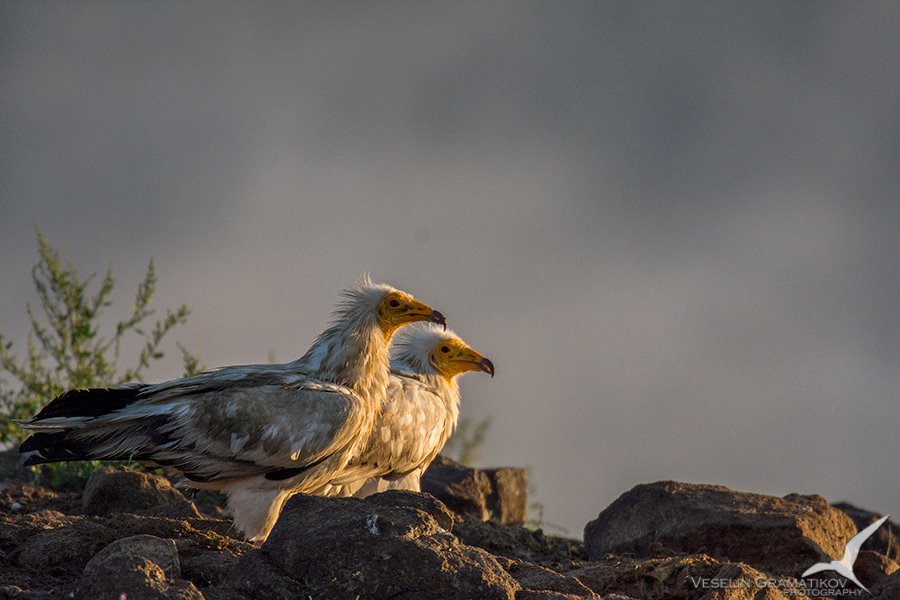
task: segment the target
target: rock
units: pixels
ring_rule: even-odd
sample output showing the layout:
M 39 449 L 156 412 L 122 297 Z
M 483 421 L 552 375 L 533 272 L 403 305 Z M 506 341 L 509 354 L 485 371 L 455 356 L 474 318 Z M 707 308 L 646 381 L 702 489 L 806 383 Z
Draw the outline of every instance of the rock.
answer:
M 315 586 L 314 582 L 298 580 L 292 578 L 271 562 L 260 551 L 250 551 L 239 560 L 227 580 L 216 588 L 212 596 L 216 598 L 240 600 L 252 599 L 259 600 L 274 598 L 318 598 L 307 591 Z
M 871 593 L 870 600 L 897 600 L 900 596 L 900 571 L 897 571 L 876 586 L 870 589 Z
M 693 554 L 701 552 L 722 560 L 747 563 L 769 573 L 797 576 L 814 563 L 841 558 L 845 543 L 857 532 L 853 522 L 842 512 L 833 508 L 820 496 L 790 495 L 783 498 L 734 491 L 722 486 L 680 483 L 667 481 L 637 486 L 617 499 L 585 527 L 585 542 L 588 559 L 599 559 L 608 553 L 627 554 L 643 557 L 677 552 Z
M 124 593 L 129 600 L 159 599 L 202 600 L 204 595 L 191 583 L 177 580 L 181 575 L 178 553 L 174 541 L 149 535 L 139 535 L 117 540 L 101 550 L 87 563 L 75 593 L 75 598 L 119 598 Z
M 203 600 L 204 596 L 192 583 L 185 581 L 168 581 L 162 568 L 145 557 L 120 554 L 95 565 L 84 573 L 74 592 L 73 598 L 98 599 L 108 598 L 112 600 L 124 597 L 130 600 Z
M 438 455 L 425 472 L 421 480 L 421 490 L 437 498 L 454 512 L 460 515 L 471 515 L 483 521 L 488 520 L 490 513 L 488 512 L 487 499 L 492 493 L 491 483 L 487 475 L 477 469 L 465 467 L 446 457 Z
M 238 558 L 226 552 L 210 550 L 210 551 L 196 552 L 183 556 L 181 560 L 182 577 L 204 587 L 220 584 L 229 576 L 237 564 Z
M 0 600 L 10 600 L 21 597 L 22 593 L 24 592 L 23 588 L 16 585 L 0 585 Z
M 82 571 L 89 559 L 116 538 L 116 532 L 103 524 L 87 521 L 83 521 L 67 526 L 63 523 L 52 522 L 55 528 L 40 532 L 26 539 L 21 547 L 17 563 L 21 566 L 37 572 L 48 572 L 55 575 L 68 574 L 75 574 Z
M 887 579 L 892 574 L 900 569 L 900 565 L 883 555 L 876 552 L 863 550 L 858 555 L 853 568 L 854 572 L 857 577 L 866 587 L 871 588 L 878 585 Z
M 0 600 L 51 600 L 54 596 L 49 592 L 45 591 L 31 590 L 15 585 L 0 585 Z
M 862 548 L 866 550 L 872 550 L 879 553 L 896 562 L 900 562 L 900 526 L 890 518 L 877 529 L 873 535 L 864 543 Z M 883 515 L 861 508 L 846 502 L 840 502 L 832 505 L 848 515 L 854 522 L 859 531 L 881 518 Z
M 743 563 L 727 563 L 702 555 L 641 559 L 610 556 L 598 561 L 584 565 L 565 574 L 575 578 L 607 600 L 619 596 L 644 600 L 694 599 L 711 600 L 787 600 L 788 596 L 777 587 L 768 585 L 768 576 Z
M 81 510 L 81 494 L 64 492 L 57 494 L 39 486 L 13 484 L 0 491 L 0 499 L 20 498 L 26 510 L 14 514 L 0 504 L 0 585 L 20 587 L 21 593 L 10 587 L 3 593 L 18 600 L 41 600 L 63 597 L 68 591 L 75 592 L 88 562 L 106 547 L 123 538 L 146 535 L 160 538 L 170 551 L 173 540 L 178 550 L 182 578 L 196 578 L 195 585 L 209 585 L 221 580 L 241 555 L 253 546 L 235 538 L 232 521 L 223 519 L 189 519 L 118 512 L 99 517 L 84 515 Z M 160 556 L 147 557 L 153 563 L 162 562 L 163 582 L 155 592 L 176 598 L 179 594 L 197 598 L 196 589 L 172 577 L 177 575 Z M 132 585 L 139 586 L 146 575 L 152 579 L 153 568 L 131 565 L 145 573 Z M 95 598 L 96 584 L 84 584 L 82 597 Z M 107 591 L 103 597 L 120 598 Z M 135 540 L 118 544 L 125 547 Z M 133 581 L 137 576 L 133 574 L 128 576 Z
M 4 482 L 0 481 L 0 513 L 5 509 L 11 512 L 36 512 L 42 510 L 51 505 L 57 506 L 63 503 L 65 509 L 75 509 L 75 493 L 58 493 L 43 487 L 22 483 Z
M 89 573 L 103 563 L 119 556 L 138 556 L 146 558 L 161 568 L 166 579 L 181 578 L 181 568 L 175 542 L 171 539 L 165 539 L 150 535 L 137 535 L 130 537 L 119 539 L 111 543 L 94 555 L 85 567 L 85 573 Z
M 107 470 L 83 497 L 93 516 L 78 509 L 83 496 L 14 482 L 0 482 L 0 600 L 47 600 L 64 597 L 81 598 L 196 600 L 226 600 L 274 598 L 343 598 L 559 600 L 779 600 L 804 597 L 785 587 L 811 564 L 842 554 L 845 541 L 856 533 L 850 517 L 816 497 L 790 496 L 779 498 L 736 492 L 717 486 L 698 486 L 668 482 L 637 487 L 611 505 L 585 529 L 592 563 L 582 542 L 545 536 L 544 532 L 485 518 L 479 509 L 474 516 L 460 516 L 429 494 L 391 491 L 365 499 L 297 497 L 290 502 L 268 542 L 261 549 L 237 539 L 231 520 L 198 517 L 193 505 L 166 482 L 147 474 Z M 874 549 L 895 547 L 889 544 L 861 550 L 854 569 L 876 600 L 900 599 L 900 566 Z M 524 483 L 513 468 L 481 471 L 455 466 L 480 492 L 482 476 L 491 484 L 491 493 L 481 496 L 495 517 L 514 518 L 493 500 Z M 824 585 L 840 591 L 859 591 L 832 572 L 822 572 Z M 878 516 L 855 508 L 866 518 L 863 527 Z M 791 560 L 799 565 L 793 571 L 784 566 Z M 22 504 L 22 511 L 10 510 L 14 502 Z M 604 544 L 617 555 L 601 553 Z
M 579 559 L 584 556 L 584 549 L 581 541 L 547 537 L 541 529 L 535 530 L 515 525 L 505 526 L 495 521 L 483 522 L 467 517 L 454 525 L 454 532 L 463 543 L 482 548 L 493 554 L 510 558 L 542 563 Z
M 574 577 L 560 574 L 550 569 L 524 561 L 511 561 L 510 565 L 505 568 L 523 588 L 532 591 L 547 591 L 562 594 L 567 594 L 575 597 L 584 598 L 600 599 L 600 597 Z M 517 594 L 517 600 L 521 597 Z
M 483 470 L 464 466 L 442 455 L 438 455 L 425 472 L 421 480 L 421 489 L 439 499 L 456 514 L 461 515 L 473 516 L 483 521 L 493 518 L 503 523 L 514 524 L 522 523 L 526 520 L 527 506 L 527 487 L 525 469 L 508 467 Z
M 103 515 L 117 512 L 161 516 L 172 518 L 197 518 L 201 516 L 192 503 L 188 500 L 165 478 L 148 473 L 143 473 L 120 468 L 104 467 L 94 472 L 88 481 L 82 496 L 82 509 L 86 514 Z
M 1 554 L 8 552 L 16 555 L 16 571 L 21 577 L 33 572 L 40 573 L 42 580 L 56 577 L 68 580 L 82 572 L 90 558 L 117 539 L 146 535 L 177 541 L 181 558 L 189 558 L 207 551 L 234 557 L 251 548 L 250 544 L 226 536 L 232 529 L 231 523 L 224 520 L 201 519 L 181 520 L 127 513 L 116 513 L 100 518 L 77 515 L 66 516 L 50 510 L 16 516 L 17 527 L 8 527 L 0 515 L 0 576 L 5 569 Z M 22 579 L 12 579 L 16 584 Z
M 55 597 L 48 591 L 23 589 L 18 586 L 13 585 L 9 586 L 0 586 L 0 600 L 51 600 Z
M 269 598 L 273 591 L 295 595 L 331 598 L 393 598 L 449 600 L 471 598 L 512 600 L 519 585 L 486 551 L 461 544 L 449 531 L 453 524 L 451 513 L 442 503 L 427 495 L 408 492 L 390 491 L 363 499 L 296 496 L 288 504 L 269 538 L 259 551 L 251 552 L 241 560 L 230 583 L 236 594 L 252 598 Z
M 143 534 L 179 540 L 190 540 L 191 544 L 188 548 L 211 549 L 241 553 L 245 549 L 251 547 L 250 543 L 230 537 L 237 535 L 230 520 L 218 519 L 176 519 L 127 513 L 114 513 L 97 521 L 117 532 L 117 538 Z M 179 545 L 179 553 L 183 552 L 181 545 Z
M 515 596 L 515 600 L 582 600 L 586 597 L 573 594 L 569 594 L 558 592 L 542 590 L 538 590 L 520 589 Z M 599 599 L 599 596 L 588 596 Z
M 506 467 L 482 470 L 491 482 L 491 493 L 487 499 L 487 507 L 492 517 L 505 524 L 521 524 L 525 522 L 527 517 L 527 490 L 526 471 L 522 468 L 515 468 Z

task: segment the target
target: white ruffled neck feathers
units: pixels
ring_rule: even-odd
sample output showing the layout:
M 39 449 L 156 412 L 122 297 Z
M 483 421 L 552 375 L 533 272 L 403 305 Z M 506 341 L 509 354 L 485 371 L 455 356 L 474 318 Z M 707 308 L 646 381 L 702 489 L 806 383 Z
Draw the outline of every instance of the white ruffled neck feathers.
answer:
M 385 284 L 374 283 L 368 276 L 364 276 L 355 287 L 342 292 L 342 299 L 333 314 L 331 326 L 322 333 L 304 355 L 293 363 L 294 367 L 317 378 L 350 387 L 367 397 L 380 400 L 386 388 L 389 368 L 388 357 L 388 341 L 377 322 L 375 310 L 381 299 L 395 288 Z
M 406 327 L 395 335 L 391 349 L 391 368 L 402 371 L 432 376 L 438 376 L 437 372 L 431 364 L 428 356 L 440 342 L 459 338 L 452 330 L 425 323 L 418 323 Z

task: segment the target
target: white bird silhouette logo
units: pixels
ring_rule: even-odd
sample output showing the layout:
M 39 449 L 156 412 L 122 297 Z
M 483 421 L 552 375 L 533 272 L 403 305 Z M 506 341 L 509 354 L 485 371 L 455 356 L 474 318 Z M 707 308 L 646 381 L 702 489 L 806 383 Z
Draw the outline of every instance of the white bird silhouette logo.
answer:
M 840 561 L 832 561 L 829 563 L 817 563 L 809 568 L 801 575 L 801 579 L 815 573 L 827 570 L 833 570 L 854 583 L 867 592 L 870 591 L 854 576 L 853 567 L 863 543 L 891 516 L 887 515 L 868 526 L 847 542 L 844 553 Z

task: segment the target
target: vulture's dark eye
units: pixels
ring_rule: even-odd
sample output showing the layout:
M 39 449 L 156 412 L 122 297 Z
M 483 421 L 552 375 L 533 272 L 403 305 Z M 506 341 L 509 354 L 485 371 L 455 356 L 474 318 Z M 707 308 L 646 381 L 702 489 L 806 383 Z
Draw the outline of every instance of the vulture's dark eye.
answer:
M 391 299 L 389 302 L 389 306 L 393 308 L 396 308 L 400 306 L 400 302 L 396 299 Z
M 448 346 L 444 345 L 440 347 L 440 349 L 442 353 L 448 353 L 450 350 Z

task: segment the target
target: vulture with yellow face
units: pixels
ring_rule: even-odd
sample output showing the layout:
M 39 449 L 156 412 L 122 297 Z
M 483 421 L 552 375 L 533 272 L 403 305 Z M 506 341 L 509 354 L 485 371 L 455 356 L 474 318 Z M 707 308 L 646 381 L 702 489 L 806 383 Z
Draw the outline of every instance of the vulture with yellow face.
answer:
M 186 486 L 225 492 L 237 528 L 251 541 L 260 542 L 267 538 L 286 500 L 297 492 L 312 492 L 328 482 L 366 449 L 390 381 L 388 348 L 393 335 L 401 326 L 418 321 L 446 324 L 443 315 L 403 292 L 365 278 L 358 286 L 345 292 L 332 324 L 300 359 L 284 364 L 231 366 L 184 378 L 151 385 L 131 384 L 105 389 L 72 389 L 52 401 L 23 426 L 35 431 L 19 448 L 29 464 L 84 460 L 124 460 L 145 461 L 171 468 L 182 475 Z
M 420 480 L 424 471 L 441 450 L 456 426 L 459 414 L 460 396 L 457 377 L 466 371 L 481 371 L 494 376 L 494 364 L 471 348 L 451 331 L 422 324 L 405 329 L 396 336 L 391 352 L 391 374 L 380 415 L 377 419 L 366 448 L 354 459 L 329 484 L 316 492 L 324 495 L 341 496 L 354 495 L 360 497 L 389 489 L 402 489 L 420 491 Z

